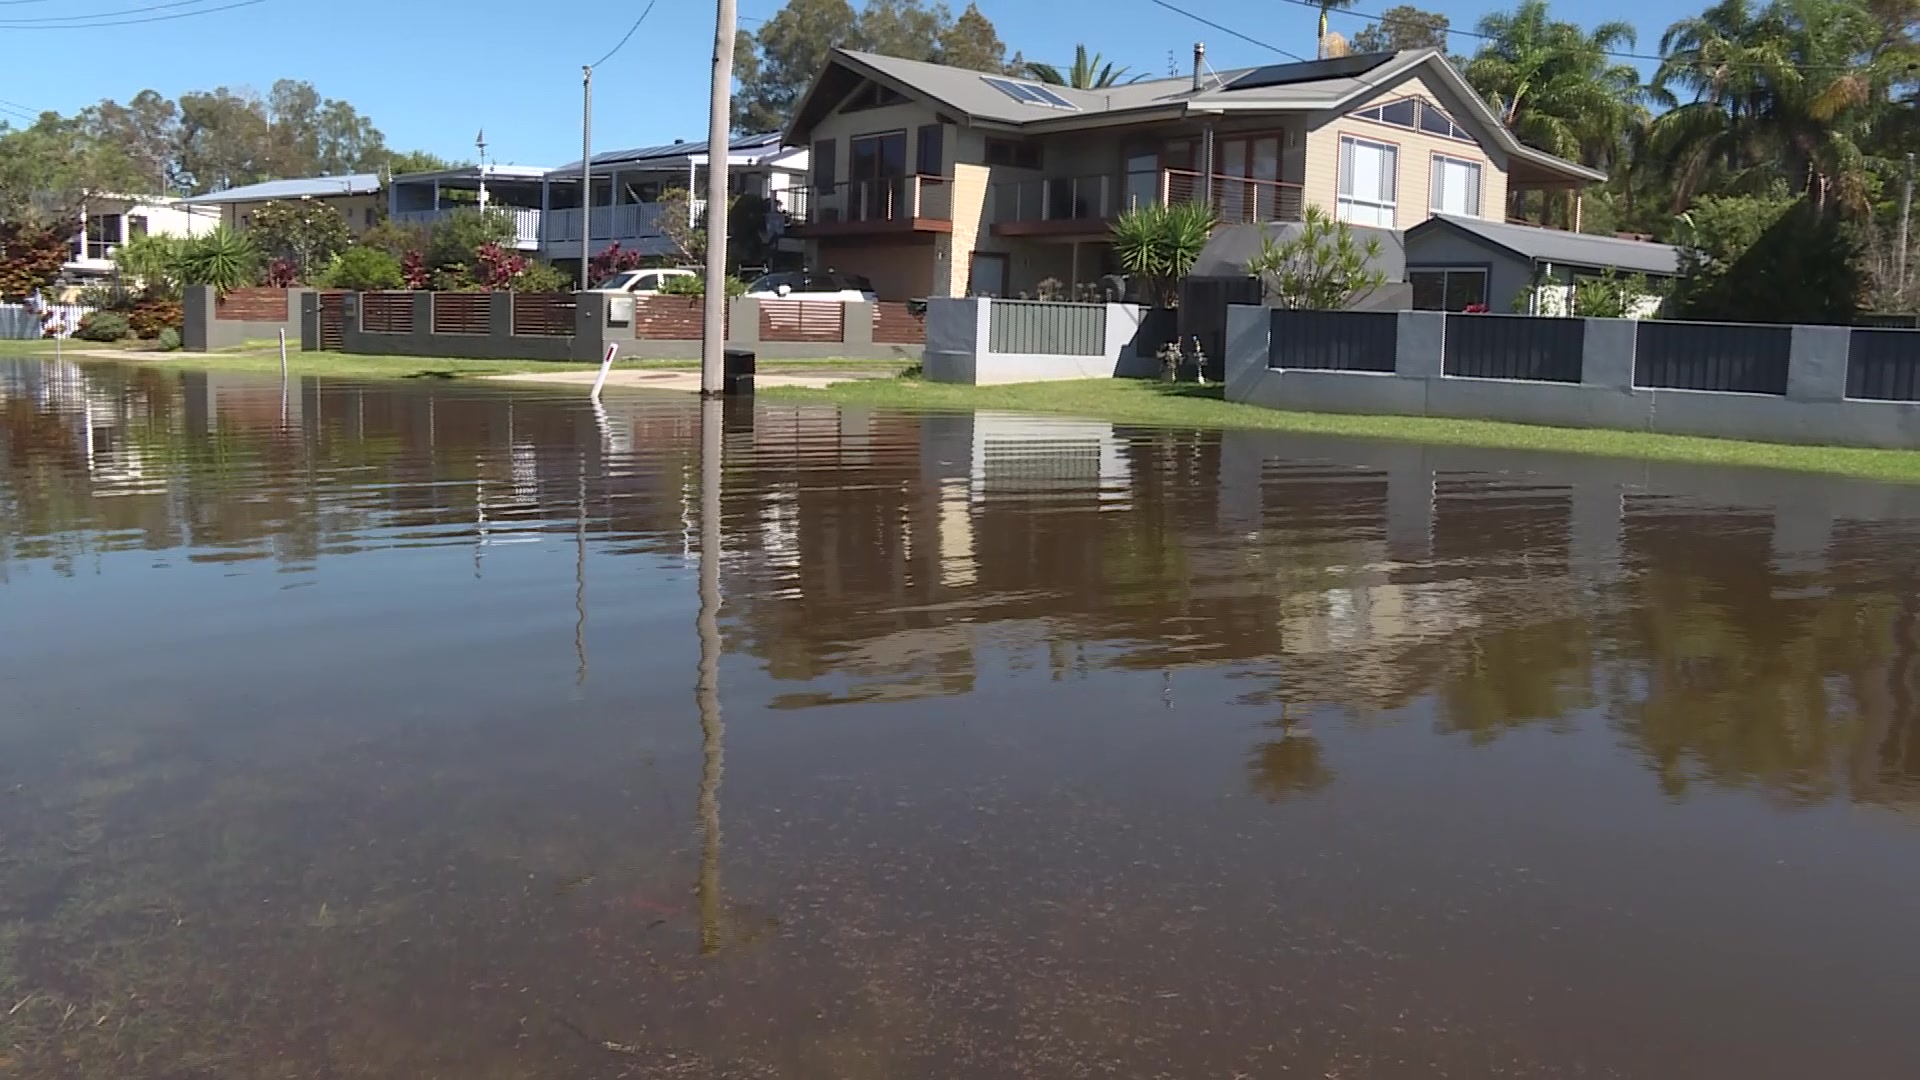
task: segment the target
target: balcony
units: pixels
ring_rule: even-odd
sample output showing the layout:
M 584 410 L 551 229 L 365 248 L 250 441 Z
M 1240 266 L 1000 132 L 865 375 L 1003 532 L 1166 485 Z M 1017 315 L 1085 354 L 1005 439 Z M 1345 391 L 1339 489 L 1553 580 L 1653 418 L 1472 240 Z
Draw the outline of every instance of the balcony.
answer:
M 992 234 L 1002 236 L 1104 236 L 1112 220 L 1131 207 L 1152 204 L 1177 205 L 1209 198 L 1222 224 L 1302 220 L 1305 202 L 1300 184 L 1216 175 L 1210 178 L 1199 172 L 1163 169 L 1156 173 L 1104 174 L 995 183 L 991 194 Z
M 489 208 L 503 211 L 512 215 L 515 225 L 515 246 L 522 250 L 534 250 L 539 247 L 542 212 L 538 209 L 492 204 Z M 404 225 L 430 226 L 447 218 L 458 210 L 476 209 L 477 203 L 462 207 L 443 207 L 439 209 L 394 212 L 390 216 L 393 222 Z
M 936 176 L 915 176 L 841 182 L 783 191 L 780 201 L 792 217 L 791 233 L 809 237 L 856 235 L 889 232 L 950 232 L 952 228 L 952 193 L 950 179 Z

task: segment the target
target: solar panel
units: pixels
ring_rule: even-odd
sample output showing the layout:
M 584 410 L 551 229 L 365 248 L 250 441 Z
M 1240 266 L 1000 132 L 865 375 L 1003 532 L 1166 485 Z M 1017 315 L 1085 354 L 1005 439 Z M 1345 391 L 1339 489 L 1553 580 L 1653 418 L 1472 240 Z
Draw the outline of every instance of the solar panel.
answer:
M 1324 79 L 1360 76 L 1393 59 L 1396 54 L 1389 52 L 1356 54 L 1342 57 L 1261 67 L 1234 78 L 1224 89 L 1241 90 L 1282 85 Z
M 1077 105 L 1043 86 L 996 77 L 982 76 L 983 80 L 989 85 L 1017 101 L 1047 107 L 1077 110 Z

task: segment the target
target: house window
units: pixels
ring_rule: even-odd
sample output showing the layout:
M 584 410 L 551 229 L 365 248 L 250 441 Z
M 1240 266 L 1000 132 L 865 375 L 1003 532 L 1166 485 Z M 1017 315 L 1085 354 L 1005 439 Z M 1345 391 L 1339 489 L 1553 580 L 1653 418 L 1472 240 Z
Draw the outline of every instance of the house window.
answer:
M 118 214 L 88 215 L 85 226 L 86 246 L 84 256 L 89 259 L 104 260 L 112 257 L 113 250 L 123 242 L 124 217 Z
M 363 211 L 363 223 L 365 227 L 370 228 L 374 227 L 377 222 L 377 211 L 375 207 L 366 207 Z
M 1478 142 L 1446 112 L 1431 102 L 1415 97 L 1405 97 L 1351 113 L 1354 118 L 1470 143 Z
M 831 193 L 836 186 L 837 145 L 834 139 L 817 140 L 812 144 L 809 161 L 815 189 L 823 193 Z
M 944 167 L 943 124 L 920 126 L 916 135 L 916 173 L 926 176 L 944 176 Z
M 1353 224 L 1390 228 L 1395 224 L 1397 181 L 1397 149 L 1394 145 L 1342 135 L 1339 142 L 1337 218 Z
M 1481 205 L 1481 167 L 1479 163 L 1436 154 L 1432 159 L 1430 178 L 1430 209 L 1433 213 L 1475 217 L 1479 216 Z
M 990 138 L 985 140 L 984 159 L 986 164 L 1032 169 L 1041 169 L 1041 155 L 1038 145 L 1012 139 Z
M 907 135 L 904 130 L 855 137 L 849 141 L 849 165 L 850 199 L 847 211 L 849 220 L 892 221 L 906 209 L 904 176 L 907 162 Z
M 1459 312 L 1476 305 L 1484 307 L 1487 303 L 1487 270 L 1483 268 L 1456 269 L 1451 268 L 1415 269 L 1409 268 L 1408 281 L 1412 290 L 1412 304 L 1415 309 Z

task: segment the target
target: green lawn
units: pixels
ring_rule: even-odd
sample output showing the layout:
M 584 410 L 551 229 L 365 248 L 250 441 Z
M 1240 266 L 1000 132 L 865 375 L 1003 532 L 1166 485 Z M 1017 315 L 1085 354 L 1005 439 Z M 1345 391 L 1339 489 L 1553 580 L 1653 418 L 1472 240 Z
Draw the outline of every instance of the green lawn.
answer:
M 1555 428 L 1486 421 L 1285 412 L 1222 401 L 1220 387 L 1173 386 L 1146 380 L 1106 379 L 977 387 L 895 379 L 843 383 L 823 389 L 766 388 L 761 396 L 896 408 L 945 411 L 1000 410 L 1068 414 L 1121 423 L 1192 428 L 1241 428 L 1503 449 L 1600 455 L 1679 463 L 1756 467 L 1817 472 L 1888 481 L 1920 481 L 1920 451 L 1795 446 L 1623 431 Z
M 310 353 L 289 349 L 289 370 L 292 375 L 348 379 L 377 379 L 454 378 L 549 371 L 596 370 L 598 362 L 565 362 L 530 360 L 478 360 L 436 357 L 415 357 L 318 352 Z M 129 357 L 126 362 L 152 367 L 206 370 L 278 376 L 280 370 L 278 348 L 270 345 L 204 353 L 177 352 Z M 906 361 L 834 359 L 795 361 L 761 361 L 759 370 L 767 373 L 834 371 L 895 376 L 910 366 Z M 698 358 L 663 360 L 617 360 L 616 369 L 698 370 Z M 135 351 L 138 343 L 66 342 L 62 351 L 78 360 L 101 359 L 76 352 Z M 0 341 L 0 356 L 53 356 L 55 351 L 51 341 Z

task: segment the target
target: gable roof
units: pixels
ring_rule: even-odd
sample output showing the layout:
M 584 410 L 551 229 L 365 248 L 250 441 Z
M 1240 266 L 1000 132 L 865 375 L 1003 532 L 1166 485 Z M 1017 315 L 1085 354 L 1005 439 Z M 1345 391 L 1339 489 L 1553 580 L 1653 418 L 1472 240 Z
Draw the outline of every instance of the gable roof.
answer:
M 1670 277 L 1679 275 L 1680 249 L 1666 244 L 1579 233 L 1451 215 L 1436 214 L 1407 232 L 1407 241 L 1412 245 L 1422 236 L 1439 229 L 1454 230 L 1528 260 L 1599 269 L 1612 269 Z
M 237 187 L 181 199 L 181 204 L 202 205 L 379 193 L 382 186 L 379 174 L 363 173 L 346 175 L 275 180 Z
M 798 103 L 783 138 L 791 145 L 805 144 L 807 134 L 860 82 L 869 79 L 930 104 L 963 123 L 1037 132 L 1083 128 L 1107 123 L 1235 112 L 1307 112 L 1338 109 L 1383 89 L 1412 72 L 1433 76 L 1465 104 L 1477 126 L 1487 131 L 1504 151 L 1557 173 L 1592 181 L 1605 180 L 1605 174 L 1522 144 L 1438 50 L 1430 48 L 1208 73 L 1198 91 L 1189 77 L 1148 80 L 1090 91 L 1050 85 L 1046 88 L 1074 106 L 1067 109 L 1020 100 L 995 88 L 987 79 L 1027 80 L 877 54 L 838 49 Z

